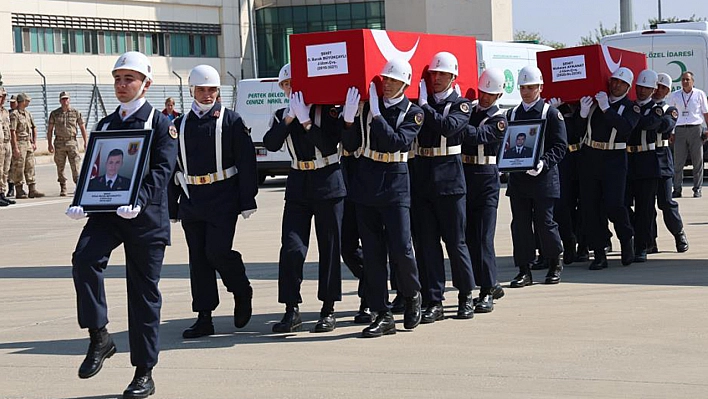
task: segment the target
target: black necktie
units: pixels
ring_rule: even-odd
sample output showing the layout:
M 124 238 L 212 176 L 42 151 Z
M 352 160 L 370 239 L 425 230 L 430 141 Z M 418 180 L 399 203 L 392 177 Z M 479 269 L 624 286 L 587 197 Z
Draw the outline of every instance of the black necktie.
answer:
M 111 189 L 113 184 L 113 181 L 112 180 L 108 180 L 107 183 L 108 188 Z

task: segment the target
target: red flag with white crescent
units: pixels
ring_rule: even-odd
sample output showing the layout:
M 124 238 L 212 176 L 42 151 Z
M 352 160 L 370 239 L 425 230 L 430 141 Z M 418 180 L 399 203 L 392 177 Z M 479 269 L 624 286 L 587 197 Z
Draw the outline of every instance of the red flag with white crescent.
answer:
M 92 179 L 96 177 L 98 177 L 99 173 L 100 163 L 100 149 L 92 166 L 92 167 L 90 175 L 90 179 Z

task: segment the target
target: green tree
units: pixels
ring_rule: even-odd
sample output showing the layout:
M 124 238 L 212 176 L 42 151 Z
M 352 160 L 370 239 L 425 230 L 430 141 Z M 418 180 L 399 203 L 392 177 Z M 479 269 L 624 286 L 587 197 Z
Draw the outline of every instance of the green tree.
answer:
M 599 27 L 595 29 L 594 33 L 592 32 L 587 36 L 582 36 L 578 45 L 581 46 L 596 44 L 600 43 L 600 39 L 605 36 L 614 34 L 619 33 L 619 29 L 616 23 L 613 28 L 607 28 L 603 26 L 601 21 Z
M 546 40 L 542 38 L 538 32 L 530 32 L 522 30 L 520 31 L 515 31 L 514 36 L 514 40 L 520 42 L 529 42 L 546 45 L 558 49 L 565 48 L 566 46 L 564 43 Z
M 657 18 L 650 18 L 648 22 L 649 26 L 644 25 L 643 29 L 648 29 L 652 26 L 656 26 L 657 23 L 662 22 L 668 22 L 670 23 L 686 21 L 692 22 L 697 21 L 704 21 L 708 20 L 706 17 L 698 17 L 694 14 L 687 19 L 681 19 L 675 16 L 666 18 L 662 18 L 662 21 Z

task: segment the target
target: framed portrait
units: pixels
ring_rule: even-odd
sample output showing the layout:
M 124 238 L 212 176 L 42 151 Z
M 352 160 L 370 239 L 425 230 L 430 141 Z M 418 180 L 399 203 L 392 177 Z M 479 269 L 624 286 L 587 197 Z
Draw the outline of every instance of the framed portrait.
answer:
M 106 212 L 113 212 L 119 207 L 125 205 L 136 205 L 138 193 L 147 165 L 152 130 L 116 130 L 112 131 L 91 131 L 72 206 L 83 206 L 85 213 Z
M 530 170 L 535 168 L 542 153 L 543 149 L 543 140 L 545 125 L 545 120 L 536 120 L 509 121 L 498 157 L 498 166 L 500 171 L 505 172 L 517 172 Z

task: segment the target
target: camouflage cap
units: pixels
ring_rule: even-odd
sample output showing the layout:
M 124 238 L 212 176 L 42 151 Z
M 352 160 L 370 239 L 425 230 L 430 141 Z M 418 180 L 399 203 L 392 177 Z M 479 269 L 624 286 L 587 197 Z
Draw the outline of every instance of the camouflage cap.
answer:
M 14 95 L 12 95 L 10 99 L 11 104 L 12 102 L 16 102 L 16 96 Z
M 17 95 L 17 100 L 18 102 L 22 102 L 31 100 L 31 98 L 28 94 L 24 93 L 21 93 Z
M 70 96 L 67 91 L 62 91 L 59 96 L 59 98 L 60 100 L 66 98 L 70 98 Z

